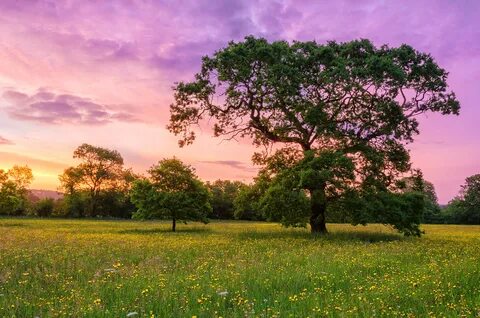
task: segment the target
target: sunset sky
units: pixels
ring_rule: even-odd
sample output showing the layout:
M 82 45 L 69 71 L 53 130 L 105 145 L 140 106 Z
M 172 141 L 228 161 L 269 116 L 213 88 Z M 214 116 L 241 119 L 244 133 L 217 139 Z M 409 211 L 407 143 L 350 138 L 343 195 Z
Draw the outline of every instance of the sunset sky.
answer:
M 35 178 L 32 188 L 54 189 L 58 188 L 58 174 L 73 163 L 72 151 L 83 142 L 115 149 L 123 155 L 127 167 L 142 172 L 161 158 L 176 156 L 195 167 L 200 177 L 206 180 L 224 178 L 248 181 L 257 173 L 250 161 L 254 148 L 247 142 L 224 141 L 213 137 L 208 129 L 204 130 L 193 145 L 182 149 L 177 147 L 177 138 L 166 130 L 174 82 L 191 79 L 199 67 L 201 56 L 213 53 L 231 40 L 240 40 L 251 34 L 273 40 L 347 41 L 360 38 L 370 38 L 376 45 L 387 44 L 394 46 L 407 43 L 419 50 L 431 53 L 439 64 L 450 72 L 449 84 L 461 103 L 461 115 L 447 117 L 429 114 L 421 118 L 420 134 L 410 147 L 414 166 L 422 169 L 426 179 L 434 183 L 441 203 L 447 203 L 458 191 L 465 178 L 480 171 L 480 1 L 420 1 L 353 0 L 349 1 L 172 1 L 83 1 L 13 0 L 0 2 L 0 168 L 7 169 L 14 164 L 28 164 L 33 170 Z

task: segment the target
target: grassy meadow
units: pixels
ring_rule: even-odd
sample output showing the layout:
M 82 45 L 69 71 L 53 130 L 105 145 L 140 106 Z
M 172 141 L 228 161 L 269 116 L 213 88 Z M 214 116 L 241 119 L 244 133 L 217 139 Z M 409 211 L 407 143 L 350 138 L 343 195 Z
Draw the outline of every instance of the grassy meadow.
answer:
M 423 227 L 427 235 L 421 238 L 405 238 L 380 225 L 353 227 L 349 225 L 329 224 L 331 234 L 326 237 L 314 237 L 305 229 L 286 229 L 277 224 L 245 222 L 214 222 L 207 225 L 197 224 L 179 225 L 176 233 L 169 232 L 171 224 L 163 222 L 72 220 L 0 219 L 0 317 L 301 317 L 480 317 L 480 226 L 427 225 Z

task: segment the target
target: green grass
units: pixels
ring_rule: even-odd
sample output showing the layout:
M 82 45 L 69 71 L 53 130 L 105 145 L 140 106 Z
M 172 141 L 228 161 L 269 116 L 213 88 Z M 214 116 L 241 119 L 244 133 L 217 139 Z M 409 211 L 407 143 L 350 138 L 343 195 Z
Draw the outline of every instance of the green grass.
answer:
M 179 225 L 177 234 L 169 232 L 170 223 L 157 222 L 72 220 L 0 219 L 0 317 L 54 317 L 58 316 L 89 317 L 126 317 L 129 312 L 138 312 L 137 317 L 415 317 L 478 317 L 480 313 L 480 226 L 423 226 L 427 234 L 421 238 L 405 238 L 380 225 L 361 227 L 329 224 L 331 234 L 326 237 L 313 237 L 304 229 L 286 229 L 272 223 L 216 222 L 206 225 L 195 224 Z

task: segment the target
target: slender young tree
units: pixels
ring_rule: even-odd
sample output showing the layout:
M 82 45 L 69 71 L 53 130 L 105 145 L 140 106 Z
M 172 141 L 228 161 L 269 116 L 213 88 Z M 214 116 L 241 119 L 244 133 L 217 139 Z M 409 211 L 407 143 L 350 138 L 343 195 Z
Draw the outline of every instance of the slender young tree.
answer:
M 287 147 L 300 153 L 298 160 L 305 169 L 299 184 L 309 195 L 311 204 L 310 223 L 312 232 L 326 233 L 325 214 L 330 203 L 338 197 L 344 196 L 351 189 L 371 194 L 391 190 L 396 178 L 410 170 L 410 158 L 405 146 L 419 132 L 417 116 L 431 111 L 446 114 L 459 114 L 459 104 L 454 93 L 449 91 L 447 85 L 447 72 L 439 66 L 429 54 L 419 52 L 407 45 L 392 48 L 385 45 L 376 48 L 369 40 L 358 40 L 344 43 L 330 42 L 323 44 L 312 42 L 269 42 L 265 39 L 249 36 L 242 42 L 230 42 L 227 47 L 203 58 L 201 69 L 192 82 L 178 82 L 174 88 L 175 101 L 171 106 L 170 131 L 181 136 L 180 147 L 192 143 L 195 138 L 194 126 L 204 119 L 214 122 L 213 134 L 226 138 L 248 137 L 254 145 L 277 149 Z M 268 161 L 268 153 L 258 157 Z

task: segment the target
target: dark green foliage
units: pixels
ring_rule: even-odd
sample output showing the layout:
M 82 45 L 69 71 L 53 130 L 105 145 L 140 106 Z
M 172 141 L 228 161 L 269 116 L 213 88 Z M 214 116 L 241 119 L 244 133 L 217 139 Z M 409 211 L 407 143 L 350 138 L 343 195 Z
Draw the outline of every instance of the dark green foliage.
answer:
M 258 206 L 258 197 L 254 189 L 254 185 L 246 185 L 241 187 L 237 196 L 234 201 L 234 208 L 235 206 L 234 215 L 235 219 L 246 220 L 259 220 L 259 216 L 261 216 L 261 212 Z
M 261 210 L 266 219 L 270 221 L 280 221 L 284 226 L 301 227 L 305 227 L 310 213 L 310 203 L 303 190 L 295 189 L 296 190 L 287 189 L 280 184 L 275 184 L 268 188 L 266 192 L 262 197 L 260 202 L 259 202 Z
M 480 174 L 477 174 L 466 178 L 465 183 L 462 187 L 459 196 L 449 202 L 448 206 L 444 209 L 443 213 L 448 223 L 467 224 L 480 224 Z
M 310 215 L 311 204 L 326 204 L 326 213 L 330 213 L 337 217 L 334 221 L 348 222 L 355 225 L 360 224 L 364 225 L 370 222 L 388 224 L 406 235 L 420 235 L 419 226 L 422 220 L 425 203 L 425 195 L 420 191 L 424 188 L 412 189 L 404 193 L 388 191 L 374 191 L 370 188 L 358 188 L 351 186 L 354 181 L 353 165 L 351 160 L 329 151 L 316 157 L 312 152 L 307 152 L 302 160 L 296 165 L 284 169 L 276 175 L 261 200 L 263 212 L 268 212 L 267 217 L 274 220 L 279 219 L 285 226 L 305 226 Z M 318 194 L 316 185 L 323 185 L 325 196 L 311 198 Z M 310 191 L 308 198 L 307 194 L 306 190 Z
M 442 209 L 441 214 L 443 216 L 444 222 L 445 223 L 459 224 L 466 223 L 465 220 L 465 211 L 466 211 L 465 207 L 464 202 L 461 198 L 457 197 L 456 197 L 449 202 L 447 206 Z
M 98 203 L 102 192 L 117 188 L 123 186 L 119 184 L 127 181 L 123 167 L 123 159 L 118 151 L 94 146 L 87 144 L 83 144 L 74 151 L 74 158 L 82 161 L 75 167 L 71 167 L 65 170 L 63 174 L 59 176 L 61 186 L 68 196 L 78 192 L 83 192 L 88 196 L 89 204 L 85 211 L 79 211 L 81 216 L 94 216 L 98 215 Z
M 27 214 L 29 206 L 27 187 L 33 179 L 32 170 L 26 166 L 14 166 L 6 172 L 0 168 L 0 215 L 22 215 Z
M 176 221 L 181 221 L 185 222 L 190 220 L 195 221 L 208 222 L 207 216 L 212 210 L 210 203 L 211 198 L 208 190 L 196 176 L 193 169 L 189 166 L 184 164 L 179 160 L 175 159 L 164 159 L 154 166 L 149 171 L 150 177 L 147 179 L 137 180 L 133 185 L 131 192 L 131 199 L 137 208 L 137 212 L 132 217 L 142 219 L 151 219 L 155 218 L 172 220 L 172 230 L 175 231 L 176 227 Z
M 425 199 L 425 204 L 423 222 L 421 223 L 430 224 L 440 224 L 445 223 L 445 220 L 441 212 L 441 209 L 439 204 L 432 201 L 428 199 Z
M 424 200 L 424 212 L 423 219 L 422 223 L 431 224 L 440 224 L 445 222 L 444 217 L 442 216 L 436 193 L 434 186 L 431 182 L 424 180 L 422 175 L 420 171 L 418 171 L 414 176 L 401 179 L 398 183 L 399 188 L 405 193 L 411 192 L 415 192 L 423 194 Z
M 130 200 L 129 191 L 133 182 L 137 177 L 131 170 L 123 168 L 123 159 L 118 151 L 92 146 L 87 144 L 83 144 L 75 150 L 73 157 L 82 161 L 76 166 L 67 168 L 59 177 L 62 187 L 65 192 L 65 196 L 55 214 L 63 216 L 78 217 L 91 217 L 104 216 L 113 217 L 130 218 L 135 209 Z
M 442 114 L 459 114 L 459 104 L 454 93 L 448 90 L 446 71 L 438 66 L 430 55 L 416 51 L 406 44 L 393 49 L 387 46 L 375 47 L 369 40 L 358 40 L 344 43 L 288 42 L 283 41 L 271 42 L 250 36 L 240 43 L 230 42 L 227 47 L 202 60 L 202 68 L 191 83 L 180 82 L 175 87 L 175 101 L 171 106 L 170 131 L 181 136 L 180 146 L 192 143 L 196 137 L 192 127 L 204 119 L 213 120 L 215 136 L 252 138 L 254 145 L 277 150 L 272 157 L 270 153 L 256 154 L 255 161 L 264 165 L 273 178 L 283 170 L 292 168 L 294 173 L 285 175 L 293 178 L 289 189 L 286 182 L 272 182 L 276 188 L 281 184 L 285 191 L 305 190 L 310 202 L 310 224 L 312 232 L 326 233 L 326 213 L 352 193 L 363 200 L 370 197 L 369 193 L 386 195 L 392 200 L 378 199 L 380 209 L 375 214 L 387 213 L 383 219 L 407 234 L 419 234 L 416 219 L 411 216 L 413 210 L 407 211 L 403 219 L 391 216 L 401 210 L 392 207 L 394 203 L 420 208 L 413 198 L 397 199 L 395 182 L 410 170 L 410 158 L 405 146 L 419 131 L 416 116 L 428 112 L 438 112 Z M 292 220 L 298 220 L 297 211 L 292 211 Z M 422 215 L 424 210 L 417 210 L 417 214 Z M 355 219 L 365 219 L 361 215 Z
M 36 216 L 43 217 L 49 217 L 53 215 L 55 208 L 55 204 L 56 206 L 55 200 L 51 198 L 46 198 L 38 201 L 33 204 L 33 212 Z
M 473 224 L 480 224 L 480 174 L 479 174 L 468 177 L 465 182 L 466 183 L 462 186 L 461 193 L 461 197 L 463 200 L 464 212 L 461 218 L 462 223 Z
M 234 210 L 235 212 L 234 202 L 237 197 L 240 190 L 244 185 L 243 183 L 238 181 L 222 180 L 217 180 L 212 183 L 207 182 L 206 185 L 209 190 L 211 194 L 212 200 L 211 198 L 212 213 L 207 217 L 215 219 L 234 219 Z
M 199 181 L 193 182 L 191 187 L 187 190 L 179 192 L 174 192 L 158 191 L 154 184 L 146 180 L 140 180 L 136 182 L 132 191 L 132 199 L 138 209 L 134 216 L 135 218 L 144 219 L 152 219 L 156 218 L 163 219 L 172 219 L 185 221 L 189 220 L 207 222 L 206 217 L 211 208 L 208 202 L 209 197 L 208 192 L 204 186 Z
M 383 192 L 372 194 L 367 194 L 360 196 L 356 203 L 356 207 L 351 206 L 352 220 L 352 224 L 365 224 L 367 221 L 377 223 L 389 224 L 402 233 L 408 236 L 418 236 L 422 233 L 419 227 L 423 219 L 424 203 L 424 198 L 422 193 L 418 192 L 401 193 Z
M 2 186 L 0 190 L 0 214 L 9 215 L 21 215 L 26 214 L 28 206 L 28 201 L 26 195 L 23 190 L 19 188 L 12 182 L 5 182 Z
M 117 190 L 113 189 L 108 191 L 102 191 L 100 194 L 98 199 L 97 216 L 102 216 L 118 218 L 131 218 L 136 209 L 135 205 L 131 202 L 129 190 Z
M 105 190 L 100 192 L 97 198 L 96 210 L 95 214 L 89 214 L 90 201 L 89 192 L 85 191 L 76 191 L 75 193 L 65 195 L 63 199 L 58 202 L 54 213 L 56 216 L 73 217 L 100 217 L 123 218 L 131 218 L 136 209 L 130 199 L 129 190 L 113 190 Z
M 263 210 L 260 202 L 265 193 L 269 187 L 271 181 L 268 175 L 260 173 L 255 179 L 253 184 L 249 185 L 243 185 L 240 189 L 238 194 L 234 202 L 235 210 L 234 215 L 236 219 L 247 220 L 265 220 L 266 218 L 262 210 Z M 272 214 L 270 220 L 275 221 L 279 220 Z
M 89 204 L 89 198 L 87 194 L 79 191 L 72 192 L 74 193 L 65 194 L 63 198 L 58 202 L 56 207 L 54 211 L 54 215 L 62 217 L 84 217 L 88 208 Z

